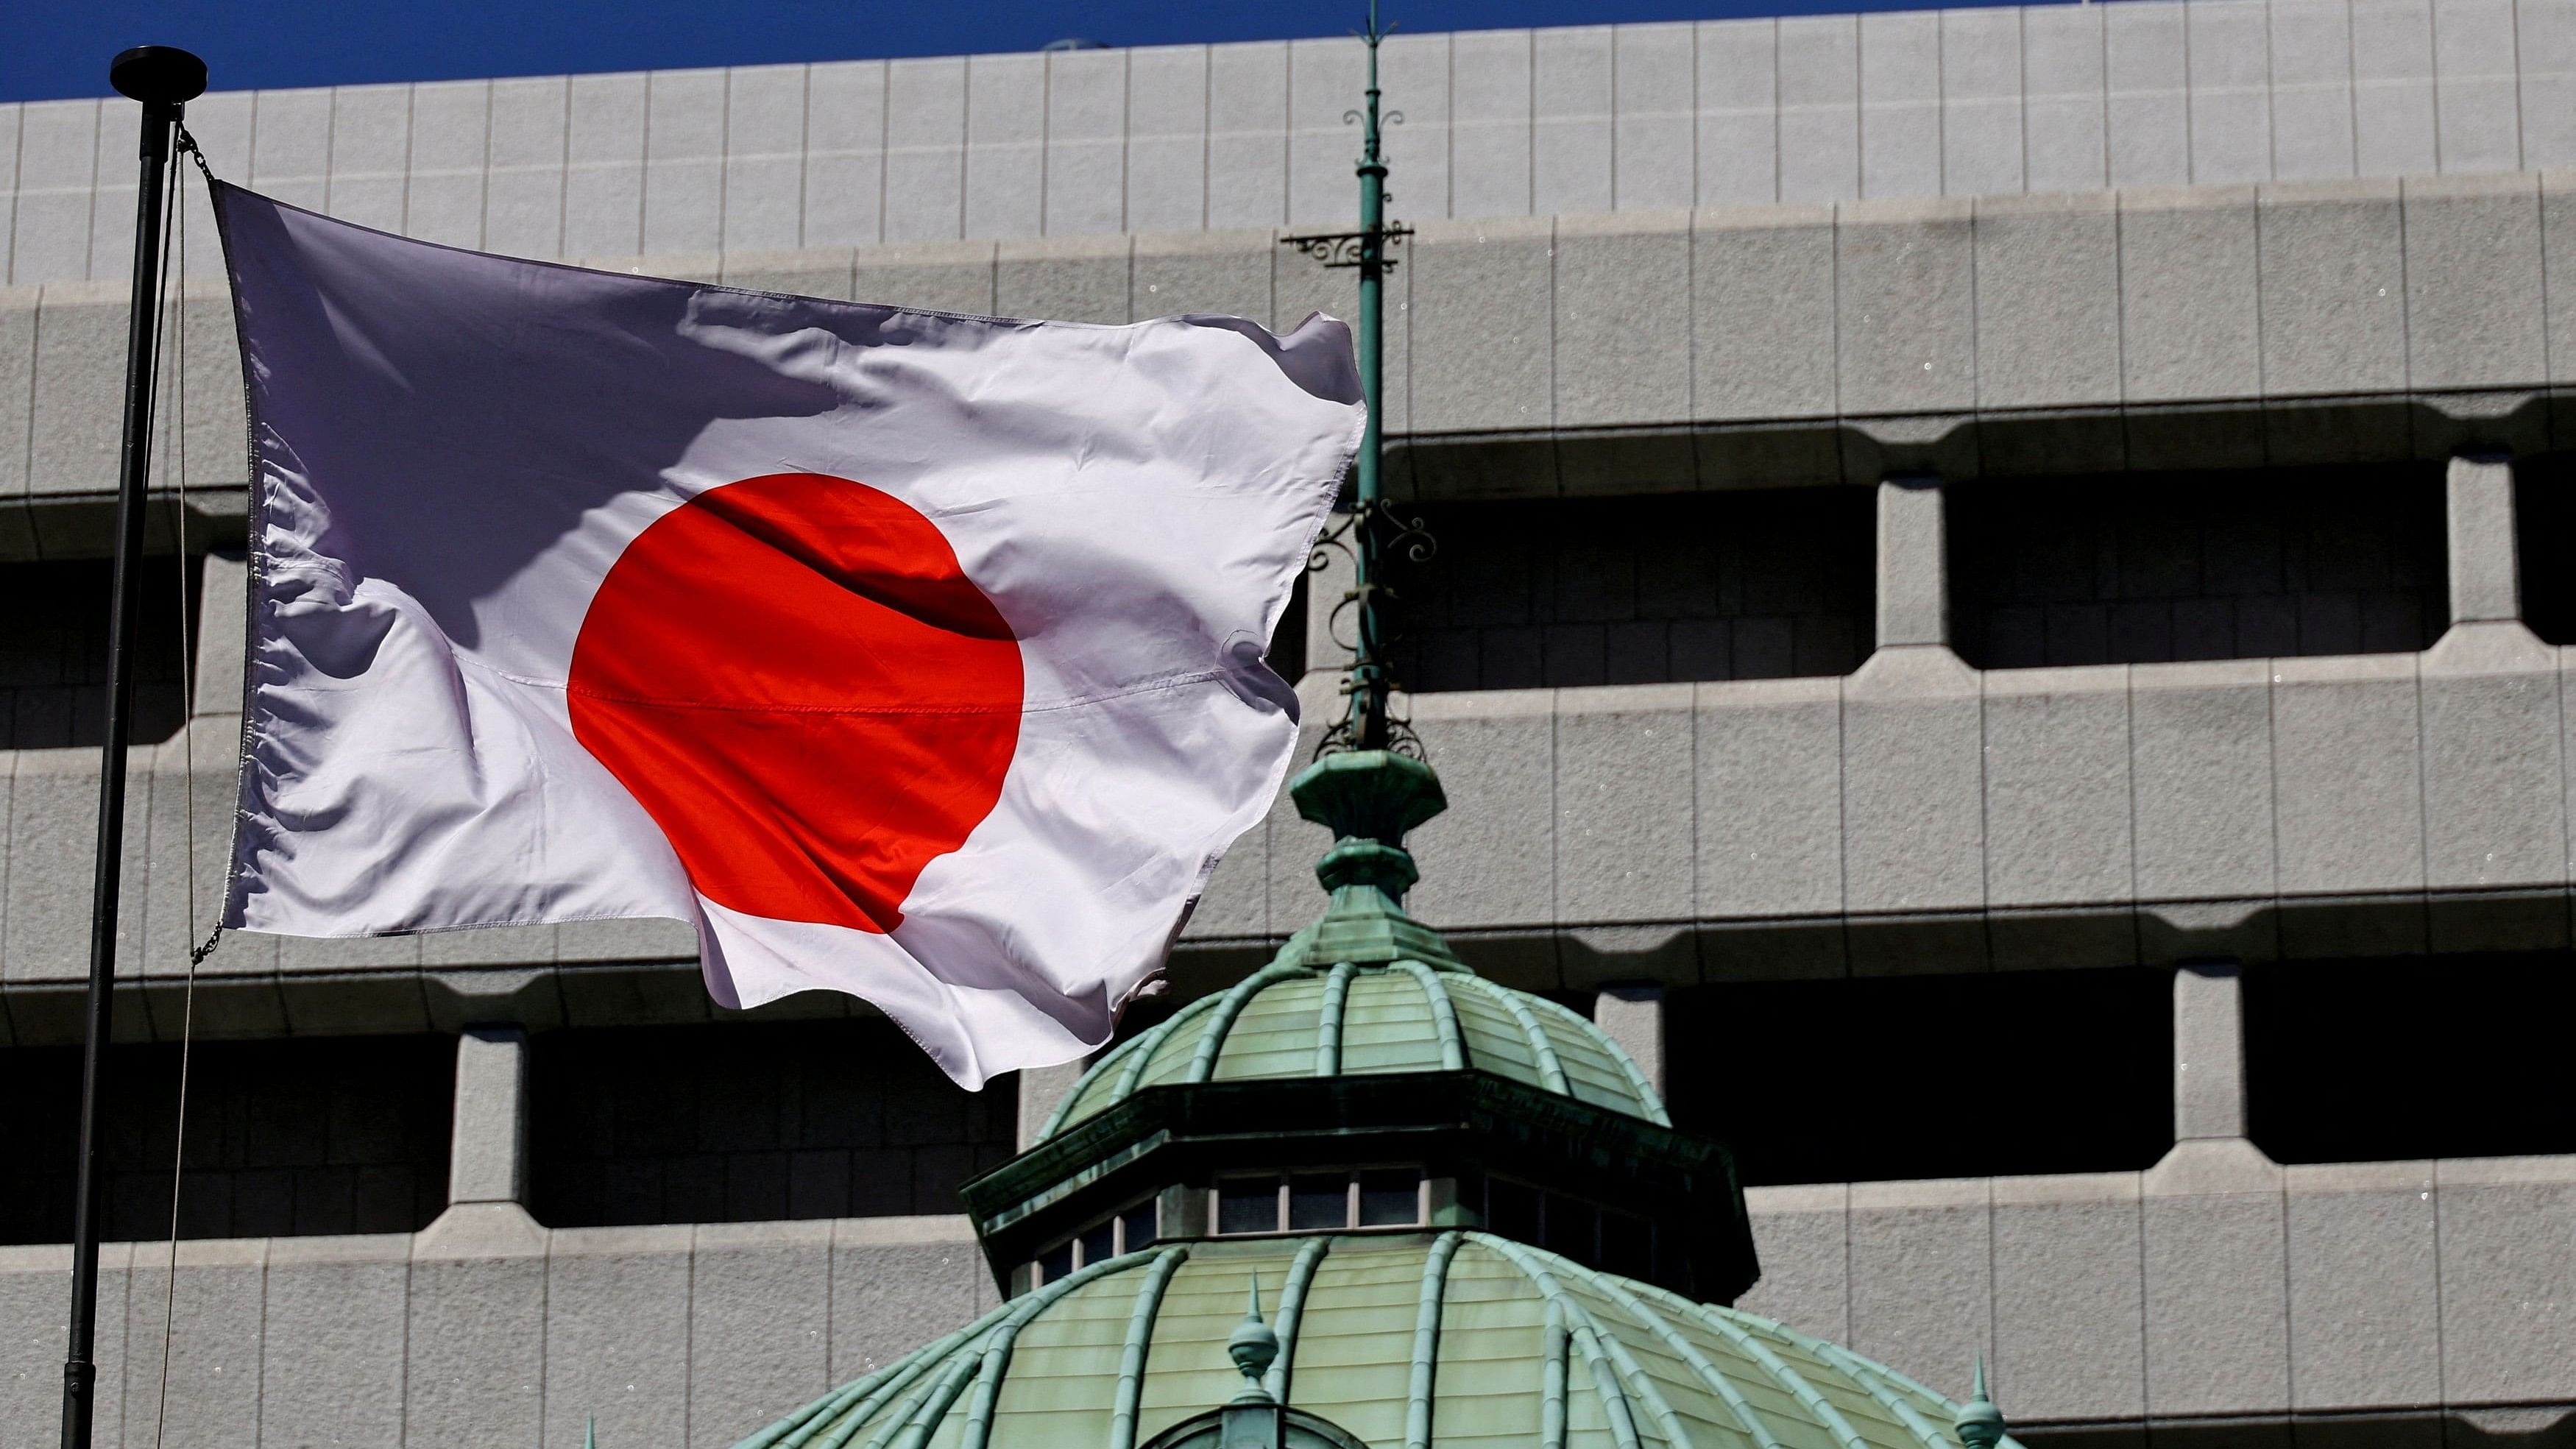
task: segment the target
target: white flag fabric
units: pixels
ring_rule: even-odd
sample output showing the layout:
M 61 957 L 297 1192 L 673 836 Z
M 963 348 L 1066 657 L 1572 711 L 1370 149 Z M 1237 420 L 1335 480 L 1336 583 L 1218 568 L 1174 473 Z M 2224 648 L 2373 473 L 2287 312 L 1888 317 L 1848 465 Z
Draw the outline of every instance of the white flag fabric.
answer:
M 222 185 L 217 191 L 249 380 L 253 441 L 251 632 L 237 835 L 225 923 L 249 930 L 331 938 L 610 918 L 672 917 L 695 925 L 709 992 L 732 1007 L 820 987 L 850 992 L 883 1008 L 961 1084 L 1070 1058 L 1108 1038 L 1119 1006 L 1152 974 L 1224 849 L 1268 809 L 1294 749 L 1296 699 L 1262 656 L 1358 440 L 1364 414 L 1346 328 L 1318 316 L 1283 338 L 1236 318 L 1185 317 L 1115 326 L 1003 320 L 768 294 L 494 257 L 396 238 Z

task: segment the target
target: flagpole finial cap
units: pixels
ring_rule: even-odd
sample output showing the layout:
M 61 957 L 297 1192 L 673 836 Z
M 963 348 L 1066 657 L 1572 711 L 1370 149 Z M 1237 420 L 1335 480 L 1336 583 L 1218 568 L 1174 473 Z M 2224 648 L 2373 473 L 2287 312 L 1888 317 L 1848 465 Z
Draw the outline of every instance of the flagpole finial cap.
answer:
M 203 94 L 209 81 L 206 63 L 197 55 L 177 47 L 145 45 L 130 48 L 113 57 L 108 76 L 116 92 L 148 105 L 178 106 Z

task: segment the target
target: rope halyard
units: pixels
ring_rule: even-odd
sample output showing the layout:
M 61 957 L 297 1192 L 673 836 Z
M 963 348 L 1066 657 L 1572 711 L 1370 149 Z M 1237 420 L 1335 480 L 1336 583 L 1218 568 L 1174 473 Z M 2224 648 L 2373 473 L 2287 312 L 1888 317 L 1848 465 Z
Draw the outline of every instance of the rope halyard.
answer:
M 156 360 L 153 385 L 157 403 L 162 363 L 172 366 L 175 422 L 162 421 L 169 430 L 166 456 L 177 493 L 173 551 L 176 564 L 183 807 L 182 872 L 186 920 L 193 923 L 197 917 L 193 749 L 194 671 L 187 542 L 189 512 L 186 452 L 187 416 L 186 176 L 173 157 L 173 204 L 165 221 L 161 292 L 170 315 L 173 361 Z M 183 1012 L 165 1276 L 165 1301 L 153 1441 L 157 1449 L 164 1441 L 175 1313 L 176 1254 L 179 1235 L 188 1097 L 192 1064 L 194 999 L 198 966 L 212 953 L 223 932 L 219 924 L 200 945 L 190 946 L 183 990 Z M 211 174 L 193 138 L 181 127 L 178 136 L 178 151 L 192 157 L 211 183 Z M 168 281 L 172 254 L 178 254 L 178 282 L 174 298 Z

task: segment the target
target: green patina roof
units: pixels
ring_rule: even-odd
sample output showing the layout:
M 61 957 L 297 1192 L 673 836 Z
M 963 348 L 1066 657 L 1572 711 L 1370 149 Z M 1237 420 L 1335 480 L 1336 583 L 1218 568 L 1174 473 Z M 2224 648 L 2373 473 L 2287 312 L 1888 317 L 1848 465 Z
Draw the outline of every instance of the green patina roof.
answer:
M 1244 1316 L 1246 1282 L 1257 1282 L 1281 1346 L 1266 1385 L 1285 1404 L 1323 1417 L 1371 1446 L 1494 1445 L 1620 1449 L 1961 1449 L 1954 1404 L 1902 1375 L 1764 1318 L 1686 1300 L 1486 1233 L 1182 1243 L 1116 1258 L 1011 1301 L 970 1326 L 812 1404 L 747 1440 L 738 1449 L 981 1449 L 1078 1444 L 1127 1449 L 1222 1402 L 1242 1386 L 1227 1345 Z
M 1496 985 L 1458 967 L 1414 961 L 1316 964 L 1285 956 L 1226 994 L 1202 999 L 1102 1059 L 1071 1091 L 1041 1136 L 1047 1139 L 1146 1088 L 1172 1084 L 1473 1069 L 1668 1127 L 1664 1104 L 1632 1060 L 1590 1021 L 1553 1002 Z

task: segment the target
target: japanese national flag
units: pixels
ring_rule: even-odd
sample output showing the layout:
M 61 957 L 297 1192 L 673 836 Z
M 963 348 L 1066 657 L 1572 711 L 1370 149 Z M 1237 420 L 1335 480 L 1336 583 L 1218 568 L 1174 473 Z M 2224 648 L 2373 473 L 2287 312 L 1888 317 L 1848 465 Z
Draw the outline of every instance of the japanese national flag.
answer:
M 695 924 L 710 993 L 730 1007 L 831 987 L 880 1006 L 962 1084 L 1072 1057 L 1107 1038 L 1119 1006 L 1151 974 L 1224 849 L 1267 810 L 1294 746 L 1296 699 L 1262 657 L 1364 420 L 1346 328 L 1318 317 L 1284 338 L 1230 317 L 1183 317 L 1119 326 L 1011 321 L 741 291 L 480 255 L 388 236 L 223 185 L 217 191 L 248 369 L 254 444 L 252 634 L 229 926 L 335 938 L 600 918 L 671 917 Z

